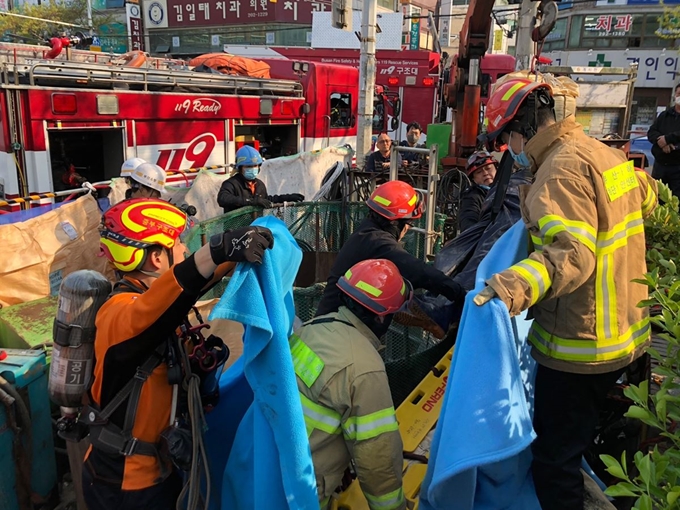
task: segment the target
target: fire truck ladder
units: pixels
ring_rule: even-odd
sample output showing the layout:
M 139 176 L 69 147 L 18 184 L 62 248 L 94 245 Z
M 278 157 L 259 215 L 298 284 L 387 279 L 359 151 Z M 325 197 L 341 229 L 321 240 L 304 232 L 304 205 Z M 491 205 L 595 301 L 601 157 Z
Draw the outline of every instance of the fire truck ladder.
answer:
M 111 88 L 123 85 L 134 87 L 133 90 L 151 91 L 176 87 L 185 88 L 197 88 L 204 91 L 210 90 L 228 94 L 240 94 L 262 96 L 274 96 L 303 97 L 302 84 L 291 80 L 274 80 L 239 76 L 211 74 L 179 69 L 136 68 L 107 64 L 67 61 L 39 60 L 25 63 L 1 62 L 2 84 L 7 87 L 22 85 L 34 86 L 39 85 L 83 87 L 87 85 L 107 86 Z
M 398 176 L 399 168 L 397 156 L 398 152 L 407 152 L 428 155 L 429 159 L 427 189 L 415 189 L 426 196 L 426 217 L 425 228 L 412 227 L 410 230 L 421 233 L 425 235 L 425 241 L 424 260 L 428 261 L 428 256 L 433 255 L 433 252 L 437 234 L 434 230 L 436 195 L 436 187 L 439 179 L 438 168 L 438 144 L 433 144 L 429 148 L 421 148 L 398 146 L 393 143 L 391 147 L 390 168 L 390 180 L 398 180 Z

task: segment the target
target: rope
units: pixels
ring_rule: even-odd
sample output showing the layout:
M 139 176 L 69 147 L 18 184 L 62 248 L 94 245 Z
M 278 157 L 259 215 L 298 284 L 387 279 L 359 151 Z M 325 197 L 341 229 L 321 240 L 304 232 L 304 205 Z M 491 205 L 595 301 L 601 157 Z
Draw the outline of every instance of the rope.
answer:
M 180 349 L 186 374 L 191 374 L 184 381 L 184 388 L 187 392 L 189 421 L 191 426 L 192 444 L 192 459 L 188 477 L 177 501 L 176 510 L 197 510 L 201 504 L 201 473 L 205 475 L 206 494 L 202 502 L 202 510 L 207 510 L 210 500 L 211 486 L 210 473 L 207 454 L 204 442 L 203 432 L 207 428 L 200 393 L 200 378 L 195 374 L 191 373 L 190 362 L 186 351 L 182 345 Z M 181 506 L 186 497 L 186 507 Z

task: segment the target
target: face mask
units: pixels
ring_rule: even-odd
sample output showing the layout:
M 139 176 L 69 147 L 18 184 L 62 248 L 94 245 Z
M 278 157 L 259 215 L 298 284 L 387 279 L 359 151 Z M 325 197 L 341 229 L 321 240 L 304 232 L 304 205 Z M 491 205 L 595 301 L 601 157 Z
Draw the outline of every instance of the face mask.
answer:
M 259 172 L 259 168 L 248 168 L 244 170 L 243 175 L 246 180 L 254 180 L 257 176 Z
M 408 133 L 407 136 L 407 140 L 409 144 L 415 144 L 418 140 L 419 138 L 420 137 L 412 133 Z
M 522 149 L 519 154 L 515 154 L 509 140 L 508 145 L 508 149 L 513 159 L 517 165 L 521 168 L 530 168 L 530 162 L 524 151 L 524 142 L 522 139 Z
M 680 106 L 680 96 L 679 96 L 675 98 L 675 105 Z

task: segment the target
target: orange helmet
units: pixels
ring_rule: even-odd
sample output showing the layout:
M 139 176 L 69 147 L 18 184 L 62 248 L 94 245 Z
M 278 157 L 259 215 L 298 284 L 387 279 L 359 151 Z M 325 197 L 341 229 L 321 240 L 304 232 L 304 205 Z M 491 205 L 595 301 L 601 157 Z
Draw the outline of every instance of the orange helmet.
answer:
M 546 83 L 541 83 L 523 78 L 510 79 L 494 89 L 488 100 L 486 108 L 486 118 L 488 121 L 486 139 L 489 147 L 495 146 L 495 141 L 517 114 L 521 106 L 532 91 L 543 88 L 552 93 L 551 87 Z
M 409 281 L 403 278 L 395 264 L 387 259 L 372 259 L 357 263 L 351 268 L 338 280 L 337 285 L 341 291 L 366 308 L 377 315 L 381 316 L 393 314 L 402 309 L 412 296 L 412 286 Z
M 127 272 L 139 269 L 144 263 L 147 253 L 147 248 L 156 245 L 169 249 L 173 248 L 180 236 L 188 226 L 188 221 L 185 213 L 168 202 L 156 199 L 139 198 L 123 201 L 110 208 L 104 215 L 100 235 L 100 246 L 104 254 L 120 271 Z
M 389 181 L 377 187 L 366 202 L 369 208 L 389 220 L 408 219 L 416 219 L 421 217 L 423 212 L 423 205 L 422 194 L 408 184 L 401 181 Z

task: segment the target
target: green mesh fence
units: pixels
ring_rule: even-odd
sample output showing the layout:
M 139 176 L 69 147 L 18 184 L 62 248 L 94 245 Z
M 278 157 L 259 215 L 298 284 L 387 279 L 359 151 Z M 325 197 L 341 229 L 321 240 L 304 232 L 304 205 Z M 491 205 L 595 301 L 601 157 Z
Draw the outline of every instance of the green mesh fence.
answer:
M 364 203 L 316 202 L 263 210 L 258 208 L 246 207 L 197 224 L 187 235 L 185 242 L 191 251 L 195 251 L 205 244 L 211 235 L 251 224 L 254 219 L 263 215 L 274 215 L 283 221 L 304 252 L 321 254 L 338 252 L 349 236 L 367 215 L 368 209 Z M 384 339 L 385 347 L 381 353 L 385 363 L 395 406 L 399 405 L 443 356 L 452 344 L 452 340 L 439 341 L 428 333 L 418 328 L 408 327 L 393 323 Z M 326 273 L 313 285 L 294 288 L 294 298 L 297 316 L 304 322 L 312 319 L 324 291 Z M 411 231 L 403 239 L 405 249 L 422 260 L 425 248 L 425 234 Z M 205 299 L 222 296 L 229 279 L 225 280 L 217 285 L 206 295 Z M 434 231 L 440 234 L 443 230 L 446 217 L 441 214 L 436 214 Z M 441 235 L 437 235 L 435 252 L 441 248 Z M 424 229 L 425 219 L 421 218 L 414 225 Z

